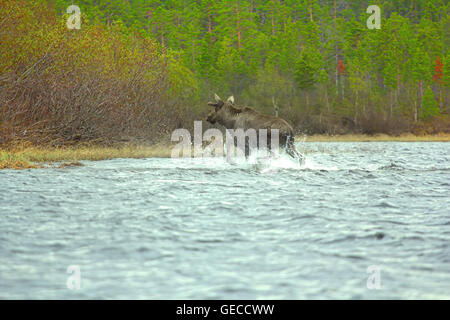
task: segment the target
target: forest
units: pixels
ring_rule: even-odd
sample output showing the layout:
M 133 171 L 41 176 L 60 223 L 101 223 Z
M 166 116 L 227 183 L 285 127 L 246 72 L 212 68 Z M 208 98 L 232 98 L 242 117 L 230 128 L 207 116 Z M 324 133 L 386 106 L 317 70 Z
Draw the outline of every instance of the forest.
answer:
M 448 109 L 449 93 L 449 4 L 443 0 L 380 0 L 366 1 L 352 0 L 204 0 L 108 0 L 76 1 L 0 0 L 0 145 L 20 139 L 40 144 L 63 145 L 86 141 L 110 144 L 130 139 L 154 142 L 170 138 L 170 131 L 182 127 L 192 130 L 193 120 L 204 119 L 209 110 L 206 102 L 217 92 L 221 96 L 235 95 L 237 104 L 250 106 L 261 112 L 280 116 L 292 123 L 298 134 L 388 133 L 393 135 L 409 132 L 420 135 L 450 132 Z M 66 9 L 73 4 L 79 6 L 81 13 L 81 29 L 69 29 L 66 23 L 70 16 Z M 366 10 L 371 4 L 381 8 L 380 28 L 369 28 L 367 21 L 372 14 Z

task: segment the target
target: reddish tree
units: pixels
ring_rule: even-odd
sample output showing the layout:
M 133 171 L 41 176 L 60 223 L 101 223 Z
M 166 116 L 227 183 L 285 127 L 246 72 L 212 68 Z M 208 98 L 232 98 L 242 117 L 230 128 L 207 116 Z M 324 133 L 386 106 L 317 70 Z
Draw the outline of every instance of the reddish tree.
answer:
M 342 60 L 339 60 L 338 63 L 337 68 L 339 76 L 340 75 L 345 75 L 346 73 L 346 68 Z
M 439 105 L 442 112 L 444 110 L 443 103 L 442 91 L 441 80 L 443 76 L 443 68 L 444 66 L 439 56 L 438 56 L 435 62 L 435 72 L 433 76 L 433 81 L 439 85 Z
M 438 56 L 435 62 L 435 73 L 433 76 L 433 81 L 440 84 L 441 79 L 443 75 L 443 68 L 444 66 L 440 59 L 440 57 Z

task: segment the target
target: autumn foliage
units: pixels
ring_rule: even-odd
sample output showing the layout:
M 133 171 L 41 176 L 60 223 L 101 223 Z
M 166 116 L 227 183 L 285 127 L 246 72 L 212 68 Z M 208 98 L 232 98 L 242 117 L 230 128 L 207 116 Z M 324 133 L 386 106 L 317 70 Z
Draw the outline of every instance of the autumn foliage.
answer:
M 436 58 L 435 65 L 435 72 L 433 76 L 433 81 L 439 84 L 440 84 L 441 80 L 443 76 L 443 72 L 444 66 L 439 56 Z
M 345 75 L 346 73 L 346 68 L 342 60 L 340 60 L 338 61 L 337 70 L 339 75 Z
M 177 102 L 172 98 L 174 77 L 171 73 L 178 68 L 176 59 L 168 53 L 163 54 L 160 45 L 148 38 L 130 32 L 119 23 L 112 26 L 90 24 L 83 20 L 82 30 L 69 30 L 66 26 L 66 17 L 57 16 L 53 8 L 40 1 L 28 1 L 0 0 L 0 25 L 0 141 L 2 145 L 18 140 L 25 140 L 37 144 L 64 145 L 84 141 L 107 144 L 138 139 L 151 142 L 171 131 L 184 116 L 185 109 L 177 107 Z

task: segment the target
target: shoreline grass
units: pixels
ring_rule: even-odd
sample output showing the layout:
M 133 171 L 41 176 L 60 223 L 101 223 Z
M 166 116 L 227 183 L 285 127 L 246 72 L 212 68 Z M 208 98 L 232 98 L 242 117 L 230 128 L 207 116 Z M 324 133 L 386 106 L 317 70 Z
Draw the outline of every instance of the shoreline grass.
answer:
M 19 144 L 4 149 L 0 148 L 0 169 L 28 169 L 48 167 L 54 167 L 63 168 L 83 165 L 78 161 L 87 160 L 94 161 L 121 158 L 171 158 L 172 145 L 155 145 L 151 146 L 135 145 L 126 145 L 114 147 L 110 147 L 90 145 L 57 148 L 32 146 L 25 144 Z M 410 134 L 405 134 L 397 136 L 391 136 L 384 134 L 370 136 L 366 135 L 349 134 L 345 135 L 337 135 L 333 136 L 327 135 L 298 136 L 295 141 L 316 142 L 450 142 L 450 134 L 443 134 L 418 136 Z
M 58 148 L 27 146 L 17 146 L 10 148 L 4 150 L 0 149 L 0 169 L 18 169 L 41 168 L 46 164 L 51 167 L 55 163 L 61 168 L 76 166 L 82 165 L 79 161 L 84 160 L 96 161 L 120 158 L 163 158 L 171 156 L 172 147 L 168 145 L 143 146 L 139 145 L 127 145 L 114 147 L 94 146 L 81 146 Z
M 446 133 L 441 133 L 434 135 L 426 135 L 420 136 L 412 134 L 403 134 L 395 136 L 384 134 L 369 135 L 359 134 L 330 135 L 315 135 L 303 137 L 299 135 L 296 139 L 296 141 L 314 142 L 450 142 L 450 134 Z

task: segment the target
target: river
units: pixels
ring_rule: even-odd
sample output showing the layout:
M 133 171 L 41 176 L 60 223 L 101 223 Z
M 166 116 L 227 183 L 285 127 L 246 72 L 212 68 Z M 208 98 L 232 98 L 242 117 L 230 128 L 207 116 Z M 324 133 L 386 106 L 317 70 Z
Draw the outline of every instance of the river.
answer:
M 444 143 L 350 142 L 344 143 L 303 143 L 298 146 L 306 155 L 306 164 L 301 167 L 284 158 L 261 164 L 254 159 L 231 164 L 222 158 L 172 159 L 118 159 L 98 162 L 82 161 L 83 167 L 0 171 L 0 299 L 423 299 L 450 299 L 450 143 Z

